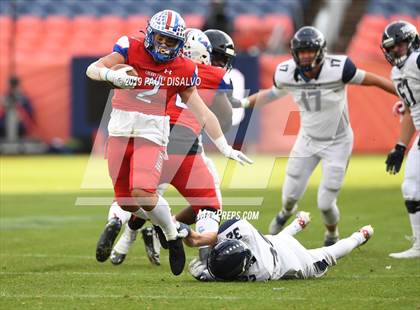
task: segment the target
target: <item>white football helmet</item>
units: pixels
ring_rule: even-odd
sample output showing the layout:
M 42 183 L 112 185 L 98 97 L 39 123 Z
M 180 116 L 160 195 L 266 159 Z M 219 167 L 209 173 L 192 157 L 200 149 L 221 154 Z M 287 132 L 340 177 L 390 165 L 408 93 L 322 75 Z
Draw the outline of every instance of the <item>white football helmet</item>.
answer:
M 183 55 L 198 63 L 209 65 L 211 64 L 211 57 L 212 47 L 210 42 L 206 35 L 202 31 L 198 29 L 192 28 L 188 28 L 186 31 L 186 41 L 183 50 Z
M 147 26 L 146 33 L 146 37 L 144 43 L 146 49 L 156 61 L 161 62 L 169 61 L 175 58 L 180 54 L 185 42 L 185 31 L 186 27 L 183 19 L 180 14 L 172 10 L 164 10 L 153 15 Z M 158 34 L 176 39 L 178 41 L 175 47 L 168 47 L 155 41 L 155 34 Z

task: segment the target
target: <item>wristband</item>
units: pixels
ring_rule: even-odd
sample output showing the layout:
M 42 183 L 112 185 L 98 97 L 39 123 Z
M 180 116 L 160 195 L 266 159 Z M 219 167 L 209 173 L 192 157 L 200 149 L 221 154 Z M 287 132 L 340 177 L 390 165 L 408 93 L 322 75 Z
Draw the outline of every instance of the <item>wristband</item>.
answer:
M 111 71 L 112 71 L 111 69 L 104 67 L 103 67 L 99 69 L 99 75 L 103 81 L 106 81 L 113 82 L 113 76 Z
M 395 145 L 394 149 L 395 147 L 395 150 L 400 151 L 403 153 L 405 153 L 406 149 L 406 147 L 404 143 L 400 142 L 399 142 Z
M 243 107 L 244 108 L 248 108 L 250 105 L 250 99 L 249 101 L 248 97 L 244 97 L 246 98 L 243 98 L 240 100 L 242 108 Z
M 227 142 L 226 138 L 223 135 L 218 138 L 214 140 L 213 141 L 213 142 L 218 149 L 223 155 L 228 156 L 229 156 L 230 153 L 232 148 L 231 147 Z

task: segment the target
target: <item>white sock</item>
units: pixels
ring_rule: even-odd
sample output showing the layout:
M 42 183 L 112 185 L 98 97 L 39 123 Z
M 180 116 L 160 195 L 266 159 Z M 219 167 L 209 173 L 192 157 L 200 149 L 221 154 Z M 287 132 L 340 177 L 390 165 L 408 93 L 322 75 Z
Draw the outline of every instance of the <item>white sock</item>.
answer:
M 153 224 L 160 226 L 165 235 L 167 240 L 176 240 L 178 233 L 175 224 L 172 218 L 168 202 L 161 196 L 158 196 L 158 201 L 155 207 L 150 211 L 145 211 L 145 212 Z
M 149 218 L 147 214 L 147 211 L 143 210 L 145 209 L 140 208 L 135 212 L 132 213 L 134 214 L 138 217 L 145 220 L 149 220 Z
M 294 219 L 292 223 L 291 223 L 283 229 L 280 233 L 282 234 L 286 234 L 292 236 L 296 235 L 299 232 L 303 229 L 299 223 L 299 221 L 296 217 L 296 219 Z
M 414 246 L 420 248 L 420 210 L 419 212 L 413 213 L 409 213 L 409 217 L 413 233 L 413 238 L 414 236 L 415 240 Z
M 108 217 L 108 221 L 112 218 L 116 217 L 120 219 L 123 225 L 128 222 L 131 216 L 131 212 L 126 211 L 121 208 L 115 200 L 111 205 L 109 210 Z
M 365 241 L 365 238 L 363 234 L 359 232 L 354 232 L 350 237 L 342 239 L 330 246 L 322 248 L 332 255 L 337 259 L 343 257 L 349 253 L 354 249 L 360 245 Z

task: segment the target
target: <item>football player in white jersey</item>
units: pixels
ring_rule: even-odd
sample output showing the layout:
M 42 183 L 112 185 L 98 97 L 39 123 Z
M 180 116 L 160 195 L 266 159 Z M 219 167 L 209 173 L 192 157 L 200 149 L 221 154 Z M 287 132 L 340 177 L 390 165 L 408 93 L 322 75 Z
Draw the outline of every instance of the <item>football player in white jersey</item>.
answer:
M 289 157 L 282 193 L 282 209 L 272 221 L 269 227 L 269 234 L 277 234 L 297 209 L 297 202 L 303 195 L 308 183 L 309 178 L 320 161 L 322 161 L 322 179 L 318 190 L 317 205 L 321 212 L 326 229 L 324 246 L 333 245 L 338 239 L 338 233 L 337 224 L 339 220 L 339 212 L 336 200 L 344 179 L 353 144 L 353 134 L 349 121 L 346 88 L 346 84 L 356 84 L 370 86 L 376 86 L 388 92 L 397 95 L 391 81 L 366 71 L 357 68 L 347 56 L 326 54 L 326 42 L 322 33 L 314 27 L 303 27 L 296 32 L 291 42 L 291 53 L 293 58 L 278 64 L 274 76 L 274 86 L 270 89 L 261 91 L 247 98 L 241 100 L 243 107 L 252 107 L 270 102 L 288 93 L 292 94 L 300 109 L 301 123 L 299 134 Z
M 404 180 L 402 186 L 402 192 L 412 228 L 414 244 L 411 249 L 398 253 L 390 253 L 391 257 L 400 259 L 409 258 L 420 258 L 420 143 L 419 139 L 420 123 L 420 51 L 418 50 L 420 46 L 420 41 L 418 32 L 414 25 L 404 21 L 396 21 L 388 25 L 385 29 L 382 39 L 382 49 L 387 60 L 393 67 L 391 73 L 391 78 L 399 95 L 405 106 L 404 113 L 402 117 L 401 130 L 399 139 L 393 150 L 389 153 L 386 161 L 387 171 L 393 174 L 398 173 L 401 167 L 406 149 L 414 136 L 415 140 L 408 154 L 405 169 Z
M 217 236 L 213 233 L 200 233 L 192 231 L 183 225 L 183 232 L 188 235 L 183 241 L 190 246 L 200 246 L 204 244 L 216 244 L 210 253 L 207 266 L 198 260 L 191 261 L 190 272 L 197 280 L 204 281 L 222 280 L 227 281 L 262 281 L 286 279 L 298 279 L 319 278 L 327 272 L 328 267 L 335 265 L 338 259 L 346 255 L 359 246 L 365 243 L 373 234 L 373 228 L 369 225 L 365 226 L 347 238 L 341 240 L 331 246 L 308 250 L 299 243 L 293 236 L 304 228 L 309 222 L 309 212 L 299 212 L 295 220 L 277 235 L 263 235 L 246 220 L 232 219 L 225 222 L 220 226 Z

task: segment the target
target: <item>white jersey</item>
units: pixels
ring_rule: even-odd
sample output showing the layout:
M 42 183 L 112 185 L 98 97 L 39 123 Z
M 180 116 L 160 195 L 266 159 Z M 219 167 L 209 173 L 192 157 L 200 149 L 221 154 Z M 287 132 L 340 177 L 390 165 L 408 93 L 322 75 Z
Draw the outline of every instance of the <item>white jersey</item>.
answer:
M 414 124 L 417 131 L 420 131 L 420 51 L 417 51 L 410 54 L 410 55 L 404 64 L 401 68 L 394 66 L 391 72 L 391 78 L 399 95 L 401 99 L 410 109 L 411 116 Z
M 257 230 L 246 220 L 233 219 L 225 222 L 220 226 L 218 234 L 218 242 L 228 239 L 235 239 L 243 241 L 249 248 L 254 258 L 249 270 L 244 274 L 242 280 L 255 281 L 263 281 L 283 279 L 318 277 L 325 273 L 327 267 L 321 269 L 316 267 L 316 263 L 308 250 L 303 247 L 294 237 L 286 234 L 279 234 L 274 236 L 268 235 L 264 236 Z M 335 263 L 331 262 L 331 265 Z
M 277 67 L 274 76 L 274 86 L 278 89 L 284 89 L 292 94 L 295 102 L 299 105 L 301 118 L 301 129 L 304 134 L 314 139 L 323 140 L 328 140 L 351 133 L 347 101 L 346 84 L 359 84 L 364 80 L 365 72 L 356 68 L 352 61 L 347 56 L 341 55 L 327 55 L 318 76 L 314 79 L 309 79 L 303 75 L 296 65 L 293 59 L 280 63 Z

